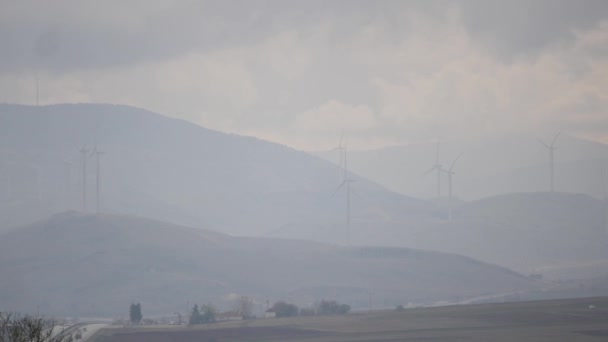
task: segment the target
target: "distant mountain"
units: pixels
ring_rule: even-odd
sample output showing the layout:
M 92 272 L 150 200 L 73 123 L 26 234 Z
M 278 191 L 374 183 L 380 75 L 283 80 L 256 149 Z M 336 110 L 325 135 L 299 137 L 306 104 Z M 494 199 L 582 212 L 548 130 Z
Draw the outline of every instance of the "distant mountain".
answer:
M 474 200 L 504 194 L 522 192 L 540 192 L 549 190 L 549 152 L 539 141 L 540 137 L 549 144 L 554 135 L 538 137 L 525 135 L 511 135 L 476 141 L 457 141 L 440 143 L 439 162 L 447 169 L 461 153 L 462 155 L 454 166 L 453 191 L 455 196 L 467 200 Z M 348 156 L 350 169 L 360 175 L 379 183 L 396 192 L 420 198 L 435 198 L 437 190 L 435 174 L 423 175 L 436 161 L 437 144 L 421 143 L 362 151 L 351 150 Z M 608 181 L 606 173 L 608 169 L 608 145 L 581 139 L 563 133 L 555 142 L 555 190 L 562 192 L 583 193 L 601 199 L 608 188 Z M 316 154 L 330 161 L 338 160 L 336 152 L 329 151 Z M 443 174 L 441 196 L 448 197 L 447 177 Z
M 454 208 L 454 217 L 452 222 L 445 217 L 445 208 L 438 209 L 437 218 L 401 231 L 378 231 L 368 239 L 369 243 L 380 245 L 394 245 L 391 241 L 407 241 L 408 245 L 421 248 L 461 254 L 504 266 L 526 274 L 542 274 L 549 279 L 591 278 L 608 275 L 608 203 L 580 194 L 558 193 L 519 193 L 492 197 L 476 201 L 460 204 Z
M 0 237 L 0 311 L 39 311 L 43 313 L 94 316 L 126 316 L 129 303 L 142 302 L 144 314 L 184 312 L 186 303 L 213 303 L 225 309 L 233 306 L 233 299 L 239 295 L 252 296 L 257 307 L 268 300 L 288 300 L 301 305 L 308 305 L 319 299 L 335 299 L 357 308 L 368 307 L 371 292 L 376 307 L 393 307 L 398 304 L 415 303 L 430 303 L 440 300 L 454 300 L 493 294 L 532 291 L 538 288 L 536 282 L 504 268 L 476 261 L 467 257 L 406 248 L 344 247 L 294 240 L 232 237 L 202 229 L 194 229 L 151 220 L 124 216 L 83 214 L 72 212 L 57 215 L 49 219 L 4 233 Z
M 401 247 L 418 248 L 460 254 L 504 266 L 523 273 L 541 273 L 550 278 L 590 277 L 607 272 L 606 210 L 601 201 L 586 195 L 542 192 L 548 169 L 541 164 L 546 152 L 538 142 L 524 137 L 501 139 L 463 149 L 454 145 L 444 146 L 440 152 L 444 165 L 464 151 L 455 168 L 454 191 L 457 196 L 470 189 L 472 195 L 528 188 L 521 179 L 536 180 L 537 191 L 494 196 L 470 202 L 454 200 L 454 220 L 448 220 L 446 199 L 428 202 L 392 192 L 374 182 L 353 174 L 351 228 L 346 231 L 345 188 L 338 189 L 342 174 L 334 163 L 287 147 L 252 138 L 212 131 L 190 123 L 131 107 L 106 105 L 61 105 L 40 107 L 0 105 L 0 231 L 47 217 L 54 213 L 82 208 L 82 162 L 79 151 L 82 145 L 95 146 L 106 153 L 101 156 L 101 208 L 104 213 L 140 216 L 192 227 L 200 227 L 228 234 L 306 240 L 328 243 Z M 436 145 L 421 145 L 349 154 L 349 165 L 362 171 L 394 172 L 382 164 L 391 159 L 406 185 L 419 188 L 432 194 L 435 190 L 435 177 L 422 175 L 433 163 Z M 574 179 L 572 186 L 587 185 L 597 191 L 604 191 L 597 184 L 604 145 L 586 142 L 563 135 L 557 142 L 556 188 L 563 189 L 565 177 Z M 95 212 L 95 158 L 89 155 L 86 181 L 88 212 Z M 587 164 L 589 175 L 577 173 Z M 403 168 L 403 159 L 411 165 Z M 573 173 L 567 176 L 568 164 Z
M 248 235 L 272 234 L 283 230 L 295 231 L 303 237 L 322 233 L 326 241 L 345 243 L 345 199 L 343 190 L 335 192 L 341 181 L 341 171 L 334 164 L 291 148 L 253 138 L 217 132 L 180 120 L 168 118 L 145 110 L 122 106 L 95 104 L 39 106 L 0 105 L 0 230 L 35 220 L 62 211 L 82 208 L 83 163 L 79 150 L 86 145 L 90 151 L 95 144 L 104 153 L 101 158 L 101 210 L 105 212 L 130 214 L 193 226 L 203 226 L 226 233 Z M 353 175 L 355 179 L 353 209 L 360 217 L 353 222 L 353 231 L 369 229 L 376 219 L 412 222 L 427 214 L 431 206 L 426 202 L 394 193 L 366 179 Z M 88 211 L 95 211 L 96 159 L 89 154 L 86 177 Z

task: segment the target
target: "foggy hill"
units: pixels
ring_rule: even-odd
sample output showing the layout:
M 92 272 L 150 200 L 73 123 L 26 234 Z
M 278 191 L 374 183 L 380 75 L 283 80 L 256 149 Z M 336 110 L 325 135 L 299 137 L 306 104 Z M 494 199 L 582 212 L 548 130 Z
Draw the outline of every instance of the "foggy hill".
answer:
M 82 167 L 78 150 L 84 145 L 98 145 L 103 152 L 101 170 L 101 212 L 141 216 L 193 227 L 202 227 L 231 234 L 308 240 L 343 244 L 349 240 L 355 245 L 393 246 L 425 249 L 462 254 L 527 273 L 541 273 L 555 278 L 591 276 L 606 269 L 606 246 L 604 212 L 600 202 L 588 196 L 562 193 L 523 193 L 491 197 L 468 203 L 459 201 L 452 223 L 447 220 L 445 199 L 436 205 L 392 192 L 375 183 L 354 175 L 350 235 L 345 228 L 345 189 L 336 190 L 341 181 L 341 172 L 335 164 L 293 149 L 253 138 L 217 132 L 189 123 L 131 107 L 106 105 L 62 105 L 39 107 L 0 104 L 0 231 L 62 211 L 81 208 Z M 520 138 L 513 140 L 497 140 L 467 150 L 455 168 L 454 191 L 458 196 L 463 188 L 462 179 L 476 163 L 470 161 L 487 159 L 485 166 L 474 166 L 489 174 L 535 161 L 539 153 L 543 156 L 542 146 L 536 140 Z M 573 139 L 565 135 L 558 139 L 556 183 L 559 190 L 567 165 L 581 165 L 576 156 L 599 158 L 605 146 Z M 433 162 L 435 145 L 406 147 L 419 160 L 429 158 L 415 176 L 433 194 L 435 177 L 421 175 Z M 95 158 L 88 157 L 87 198 L 89 212 L 95 210 Z M 374 158 L 366 161 L 375 171 L 384 172 L 382 161 L 402 148 L 395 148 L 363 153 Z M 503 146 L 502 155 L 516 155 L 519 163 L 512 164 L 513 158 L 497 158 L 493 146 Z M 512 187 L 505 177 L 502 182 L 488 183 L 487 192 L 493 192 L 491 184 Z M 595 184 L 595 177 L 587 176 L 577 181 L 581 184 Z M 446 147 L 441 150 L 442 158 L 458 154 Z M 418 182 L 406 176 L 413 168 L 402 174 L 410 186 Z M 352 153 L 348 164 L 356 163 L 357 153 Z M 517 172 L 528 174 L 529 168 L 522 167 Z
M 454 167 L 455 174 L 453 178 L 454 196 L 467 200 L 473 200 L 508 193 L 541 191 L 549 191 L 549 158 L 548 151 L 538 140 L 550 143 L 555 133 L 540 136 L 512 135 L 481 140 L 444 142 L 440 146 L 439 158 L 442 165 L 447 169 L 461 152 L 463 154 Z M 421 143 L 362 151 L 349 150 L 349 167 L 355 172 L 379 183 L 394 191 L 420 198 L 436 198 L 436 174 L 423 175 L 435 162 L 437 145 L 433 143 Z M 555 190 L 563 192 L 583 193 L 602 199 L 608 185 L 606 171 L 608 167 L 608 145 L 577 138 L 564 133 L 559 136 L 555 143 Z M 316 154 L 332 162 L 338 158 L 336 152 L 322 152 Z M 448 197 L 447 177 L 442 175 L 442 197 Z
M 461 204 L 454 209 L 454 218 L 451 222 L 443 216 L 403 231 L 377 232 L 377 234 L 369 237 L 368 242 L 380 245 L 395 245 L 391 241 L 406 241 L 409 246 L 461 254 L 501 265 L 526 274 L 539 273 L 549 278 L 587 278 L 608 275 L 608 210 L 607 203 L 582 194 L 557 193 L 517 193 L 497 196 Z
M 335 191 L 341 181 L 341 172 L 336 165 L 302 152 L 280 145 L 253 138 L 217 132 L 180 120 L 172 119 L 145 110 L 122 106 L 94 104 L 57 105 L 38 107 L 0 104 L 0 230 L 65 210 L 82 209 L 82 160 L 79 150 L 86 145 L 90 150 L 96 144 L 104 153 L 101 158 L 101 208 L 103 212 L 131 214 L 192 226 L 202 226 L 233 234 L 256 235 L 285 230 L 323 232 L 325 240 L 344 243 L 345 190 Z M 374 183 L 353 175 L 356 180 L 354 193 L 361 199 L 353 202 L 353 211 L 361 215 L 353 224 L 363 230 L 378 218 L 409 222 L 429 211 L 428 203 L 391 192 Z M 95 177 L 96 165 L 94 156 L 89 156 L 86 180 L 88 211 L 95 210 Z
M 359 308 L 368 306 L 370 290 L 376 307 L 392 307 L 409 302 L 430 303 L 439 300 L 453 300 L 491 294 L 533 290 L 538 286 L 531 280 L 509 270 L 456 255 L 402 248 L 342 247 L 296 240 L 233 237 L 201 229 L 194 229 L 146 219 L 122 216 L 85 214 L 69 212 L 0 235 L 0 311 L 39 311 L 48 314 L 125 316 L 131 302 L 141 301 L 145 314 L 183 312 L 187 303 L 213 303 L 223 308 L 230 308 L 236 295 L 249 295 L 258 303 L 283 299 L 305 306 L 319 299 L 335 299 Z

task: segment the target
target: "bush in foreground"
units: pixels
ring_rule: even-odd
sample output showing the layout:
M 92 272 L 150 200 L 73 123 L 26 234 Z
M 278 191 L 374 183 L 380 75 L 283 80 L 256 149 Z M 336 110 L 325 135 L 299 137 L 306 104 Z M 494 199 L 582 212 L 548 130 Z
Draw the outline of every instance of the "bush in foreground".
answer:
M 53 336 L 53 332 L 54 322 L 43 317 L 26 315 L 22 316 L 16 314 L 6 313 L 0 313 L 0 342 L 68 342 L 73 340 L 70 334 L 65 334 L 59 333 Z

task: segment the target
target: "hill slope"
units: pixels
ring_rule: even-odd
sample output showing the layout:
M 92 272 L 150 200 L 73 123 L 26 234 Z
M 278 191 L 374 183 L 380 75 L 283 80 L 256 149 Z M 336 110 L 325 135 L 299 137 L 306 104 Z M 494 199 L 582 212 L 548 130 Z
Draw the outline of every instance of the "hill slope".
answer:
M 185 302 L 214 303 L 224 308 L 232 306 L 231 298 L 238 294 L 252 296 L 258 304 L 283 298 L 305 306 L 323 298 L 336 299 L 356 307 L 367 307 L 370 290 L 377 306 L 392 307 L 397 304 L 411 302 L 419 303 L 535 289 L 536 285 L 530 280 L 506 269 L 459 256 L 404 248 L 340 247 L 303 241 L 254 238 L 236 238 L 199 229 L 193 229 L 140 218 L 105 215 L 85 215 L 73 212 L 57 215 L 50 219 L 0 235 L 0 310 L 32 311 L 38 309 L 44 313 L 95 315 L 123 315 L 132 301 L 141 301 L 147 314 L 183 311 Z
M 191 226 L 203 226 L 233 234 L 258 235 L 285 229 L 294 229 L 306 236 L 306 231 L 322 231 L 326 240 L 343 242 L 344 196 L 342 192 L 332 195 L 340 182 L 341 173 L 336 166 L 319 158 L 280 145 L 251 138 L 212 131 L 181 120 L 172 119 L 143 110 L 124 106 L 81 104 L 37 107 L 0 104 L 0 225 L 5 228 L 66 210 L 82 208 L 83 164 L 79 149 L 85 145 L 97 145 L 105 153 L 101 159 L 101 207 L 103 211 L 143 216 Z M 374 183 L 353 175 L 357 179 L 356 190 L 360 199 L 353 202 L 354 210 L 362 214 L 362 219 L 354 224 L 363 229 L 379 216 L 410 222 L 430 208 L 426 202 L 393 193 Z M 86 178 L 88 210 L 95 208 L 95 158 L 89 155 Z
M 519 193 L 492 197 L 461 204 L 454 209 L 454 218 L 451 222 L 445 218 L 437 218 L 403 232 L 378 232 L 375 238 L 371 236 L 369 242 L 380 245 L 392 244 L 388 236 L 397 241 L 408 241 L 409 245 L 421 248 L 461 254 L 508 267 L 524 274 L 539 273 L 551 278 L 585 278 L 608 275 L 608 210 L 606 203 L 586 195 L 561 193 Z

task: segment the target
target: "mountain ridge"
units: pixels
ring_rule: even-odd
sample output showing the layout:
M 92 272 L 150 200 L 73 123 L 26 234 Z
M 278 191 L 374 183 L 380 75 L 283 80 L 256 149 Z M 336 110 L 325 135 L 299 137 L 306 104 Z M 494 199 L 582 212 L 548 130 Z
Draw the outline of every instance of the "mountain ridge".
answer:
M 114 105 L 71 104 L 40 107 L 11 105 L 0 106 L 0 146 L 0 188 L 7 189 L 0 199 L 0 213 L 4 213 L 4 225 L 26 223 L 23 219 L 11 218 L 22 212 L 41 218 L 60 211 L 81 208 L 82 170 L 80 147 L 96 145 L 103 151 L 101 171 L 101 211 L 149 217 L 190 226 L 213 226 L 214 230 L 243 235 L 260 235 L 288 225 L 297 226 L 315 225 L 329 231 L 342 220 L 343 201 L 331 194 L 341 181 L 341 172 L 336 165 L 292 148 L 258 139 L 213 131 L 183 120 L 170 118 L 141 109 Z M 356 185 L 363 201 L 358 201 L 363 208 L 378 207 L 389 215 L 407 216 L 428 208 L 430 203 L 394 193 L 373 182 L 351 174 L 358 181 Z M 94 162 L 91 158 L 87 179 L 89 209 L 94 207 Z M 331 238 L 337 242 L 340 236 L 334 231 Z M 26 136 L 13 133 L 22 131 L 31 132 Z
M 203 303 L 211 302 L 223 308 L 230 308 L 235 294 L 252 296 L 259 304 L 268 299 L 289 299 L 302 306 L 309 305 L 328 293 L 336 295 L 335 299 L 356 307 L 367 307 L 368 291 L 373 290 L 376 300 L 393 306 L 407 302 L 426 303 L 441 300 L 453 300 L 485 294 L 536 290 L 539 286 L 532 280 L 505 268 L 457 255 L 405 248 L 356 247 L 338 246 L 308 241 L 229 236 L 195 228 L 182 227 L 153 220 L 123 216 L 72 213 L 58 215 L 35 224 L 0 234 L 0 302 L 4 308 L 28 312 L 39 306 L 41 312 L 56 313 L 115 315 L 125 311 L 131 301 L 141 301 L 147 312 L 166 313 L 181 309 L 181 303 L 188 300 Z M 347 286 L 350 290 L 341 292 Z

